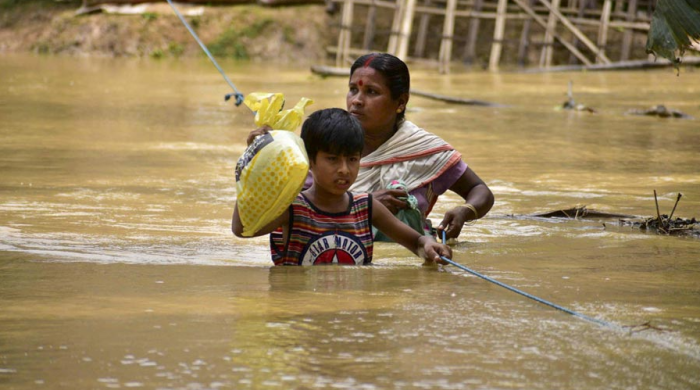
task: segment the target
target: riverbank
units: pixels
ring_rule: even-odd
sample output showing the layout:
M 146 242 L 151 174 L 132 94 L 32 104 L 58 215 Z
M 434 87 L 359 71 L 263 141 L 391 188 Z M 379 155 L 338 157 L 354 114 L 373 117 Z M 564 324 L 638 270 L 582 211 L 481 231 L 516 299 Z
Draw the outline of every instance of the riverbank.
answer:
M 0 5 L 0 54 L 25 53 L 78 56 L 173 58 L 200 56 L 204 54 L 167 3 L 149 4 L 145 11 L 132 14 L 99 12 L 80 15 L 76 13 L 80 6 L 80 1 L 65 1 L 31 0 L 27 1 L 1 0 Z M 323 60 L 330 35 L 325 33 L 329 27 L 329 18 L 323 5 L 310 5 L 272 8 L 252 5 L 183 7 L 182 12 L 191 15 L 186 17 L 202 40 L 217 57 L 256 61 L 275 61 L 281 63 L 313 64 Z

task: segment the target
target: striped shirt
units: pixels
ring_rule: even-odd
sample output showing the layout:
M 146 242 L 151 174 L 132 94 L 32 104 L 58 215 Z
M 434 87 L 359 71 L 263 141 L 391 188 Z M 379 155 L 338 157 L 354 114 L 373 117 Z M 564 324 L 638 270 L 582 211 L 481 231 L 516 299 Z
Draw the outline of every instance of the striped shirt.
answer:
M 289 237 L 285 246 L 276 245 L 275 234 L 270 234 L 270 240 L 272 259 L 276 265 L 300 265 L 343 264 L 358 265 L 371 263 L 373 252 L 373 239 L 371 227 L 371 204 L 372 200 L 371 195 L 366 193 L 354 194 L 347 192 L 350 199 L 349 207 L 345 212 L 337 213 L 328 213 L 319 209 L 306 198 L 303 194 L 299 194 L 290 207 L 290 214 Z

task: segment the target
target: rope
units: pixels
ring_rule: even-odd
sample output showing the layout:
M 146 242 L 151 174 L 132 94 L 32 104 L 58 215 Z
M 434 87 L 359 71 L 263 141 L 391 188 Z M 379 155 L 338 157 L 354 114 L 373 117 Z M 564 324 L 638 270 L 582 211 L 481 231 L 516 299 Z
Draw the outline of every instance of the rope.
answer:
M 232 95 L 235 96 L 236 101 L 235 105 L 238 106 L 244 101 L 244 96 L 235 86 L 226 75 L 222 69 L 214 58 L 209 51 L 205 45 L 199 38 L 195 32 L 185 19 L 180 13 L 171 0 L 167 0 L 170 5 L 173 9 L 176 14 L 203 50 L 211 61 L 215 66 L 221 74 L 225 80 L 234 91 L 234 93 L 225 95 L 225 101 L 228 101 Z
M 454 266 L 471 274 L 521 295 L 553 308 L 587 321 L 611 328 L 618 328 L 618 326 L 608 322 L 594 318 L 585 315 L 550 302 L 505 284 L 471 269 L 443 256 L 440 256 L 441 259 Z M 442 240 L 444 244 L 446 241 L 446 235 L 444 230 L 442 233 Z

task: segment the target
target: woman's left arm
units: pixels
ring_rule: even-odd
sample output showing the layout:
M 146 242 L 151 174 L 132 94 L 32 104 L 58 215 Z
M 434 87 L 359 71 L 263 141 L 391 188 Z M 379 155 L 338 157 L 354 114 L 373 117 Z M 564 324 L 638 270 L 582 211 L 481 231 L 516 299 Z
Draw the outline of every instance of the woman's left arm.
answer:
M 463 227 L 465 222 L 478 219 L 484 216 L 490 210 L 494 203 L 494 195 L 485 183 L 468 167 L 460 178 L 449 189 L 461 196 L 466 202 L 466 206 L 459 206 L 445 213 L 443 220 L 438 227 L 438 232 L 444 230 L 447 238 L 454 238 L 458 237 Z

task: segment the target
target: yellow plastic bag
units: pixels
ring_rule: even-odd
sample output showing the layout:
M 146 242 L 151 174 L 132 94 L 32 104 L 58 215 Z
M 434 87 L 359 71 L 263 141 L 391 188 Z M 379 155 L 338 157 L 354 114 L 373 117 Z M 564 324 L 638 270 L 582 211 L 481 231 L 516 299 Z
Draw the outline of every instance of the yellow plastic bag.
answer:
M 280 93 L 254 93 L 248 95 L 244 102 L 250 109 L 256 112 L 255 122 L 257 126 L 268 125 L 275 129 L 266 134 L 257 137 L 238 160 L 236 170 L 238 212 L 243 226 L 243 236 L 250 236 L 272 221 L 287 209 L 301 189 L 307 176 L 309 164 L 303 141 L 293 132 L 302 122 L 305 107 L 314 102 L 303 97 L 292 110 L 280 111 L 284 104 L 284 96 Z
M 313 100 L 306 98 L 301 98 L 293 109 L 282 111 L 285 102 L 283 93 L 263 93 L 257 92 L 249 94 L 245 99 L 243 103 L 255 112 L 255 124 L 259 127 L 267 125 L 276 130 L 286 130 L 293 131 L 301 125 L 304 113 L 304 109 L 309 105 L 313 103 Z

